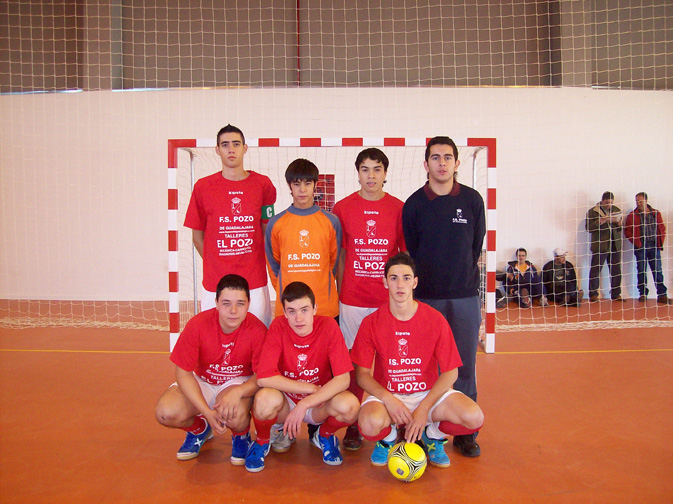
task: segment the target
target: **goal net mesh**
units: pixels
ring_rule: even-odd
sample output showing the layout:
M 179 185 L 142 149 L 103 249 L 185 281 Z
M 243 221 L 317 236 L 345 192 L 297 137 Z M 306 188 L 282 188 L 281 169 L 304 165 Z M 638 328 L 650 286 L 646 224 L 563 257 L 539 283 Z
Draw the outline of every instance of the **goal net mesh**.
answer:
M 283 174 L 290 162 L 298 158 L 305 158 L 314 162 L 320 171 L 320 179 L 316 193 L 316 204 L 330 211 L 335 203 L 359 188 L 354 162 L 359 152 L 367 146 L 339 147 L 256 147 L 250 146 L 245 157 L 245 168 L 269 176 L 277 191 L 276 214 L 291 205 L 292 199 Z M 182 225 L 191 195 L 192 184 L 200 178 L 221 171 L 221 159 L 216 155 L 214 147 L 192 147 L 179 149 L 177 164 L 178 209 L 177 213 L 178 233 L 180 330 L 198 308 L 201 293 L 202 265 L 200 256 L 193 249 L 190 229 Z M 387 146 L 382 148 L 390 160 L 384 190 L 403 201 L 426 182 L 426 173 L 423 167 L 425 146 Z M 473 186 L 487 199 L 486 151 L 481 147 L 459 147 L 459 157 L 461 161 L 459 180 L 466 185 Z M 485 269 L 482 278 L 482 292 L 485 293 Z M 274 288 L 269 284 L 270 295 L 275 296 Z
M 33 91 L 216 87 L 273 87 L 518 86 L 570 86 L 633 89 L 673 89 L 673 4 L 668 0 L 637 1 L 633 0 L 468 0 L 457 2 L 434 0 L 405 1 L 335 0 L 328 2 L 298 2 L 294 0 L 235 0 L 223 2 L 180 0 L 107 0 L 72 2 L 50 1 L 0 2 L 0 30 L 4 44 L 0 56 L 0 92 L 29 92 Z

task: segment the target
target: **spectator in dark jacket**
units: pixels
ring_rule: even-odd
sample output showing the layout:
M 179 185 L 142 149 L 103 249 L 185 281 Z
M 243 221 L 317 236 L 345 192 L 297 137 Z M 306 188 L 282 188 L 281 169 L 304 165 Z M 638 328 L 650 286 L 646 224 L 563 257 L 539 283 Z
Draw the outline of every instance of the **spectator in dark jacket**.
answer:
M 611 282 L 611 300 L 619 302 L 624 301 L 621 295 L 621 257 L 622 241 L 621 236 L 622 212 L 614 203 L 614 196 L 612 192 L 606 191 L 599 202 L 587 212 L 585 226 L 591 237 L 591 243 L 590 247 L 592 254 L 589 278 L 589 302 L 596 302 L 599 298 L 600 273 L 604 263 L 608 264 Z
M 567 251 L 563 248 L 556 248 L 554 251 L 554 260 L 547 263 L 543 268 L 543 283 L 548 299 L 560 305 L 575 306 L 579 306 L 583 297 L 583 291 L 578 290 L 577 278 L 575 268 L 573 264 L 566 260 Z
M 506 273 L 505 288 L 509 299 L 517 301 L 522 308 L 529 308 L 532 304 L 532 300 L 539 300 L 540 306 L 546 306 L 548 305 L 543 289 L 541 278 L 538 270 L 530 261 L 526 260 L 527 252 L 525 248 L 518 248 L 516 252 L 517 261 L 509 261 Z

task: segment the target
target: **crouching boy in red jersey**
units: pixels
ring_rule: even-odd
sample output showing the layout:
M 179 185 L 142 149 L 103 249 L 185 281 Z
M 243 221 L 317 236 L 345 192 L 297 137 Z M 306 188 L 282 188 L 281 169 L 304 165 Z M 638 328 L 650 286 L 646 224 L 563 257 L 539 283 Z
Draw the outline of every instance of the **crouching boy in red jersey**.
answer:
M 302 282 L 292 282 L 285 287 L 280 300 L 282 304 L 284 316 L 278 317 L 272 322 L 265 340 L 258 372 L 258 385 L 263 388 L 256 393 L 253 409 L 257 438 L 251 445 L 245 461 L 246 469 L 251 472 L 261 471 L 264 467 L 264 460 L 271 446 L 276 452 L 288 451 L 291 442 L 299 435 L 302 422 L 321 425 L 309 441 L 322 450 L 324 463 L 331 465 L 340 465 L 343 460 L 339 450 L 339 442 L 335 435 L 336 431 L 353 423 L 357 418 L 359 403 L 355 396 L 347 391 L 350 381 L 350 372 L 353 368 L 343 337 L 335 320 L 330 317 L 316 315 L 317 308 L 314 295 L 309 286 Z
M 176 382 L 161 397 L 156 406 L 156 418 L 162 425 L 187 431 L 186 439 L 176 455 L 179 460 L 187 460 L 197 457 L 204 443 L 213 436 L 213 431 L 222 435 L 228 427 L 232 433 L 232 445 L 231 464 L 243 466 L 250 442 L 250 411 L 254 395 L 258 388 L 254 374 L 259 360 L 259 354 L 266 332 L 266 326 L 248 310 L 250 303 L 249 285 L 245 278 L 235 274 L 223 276 L 216 287 L 216 307 L 202 312 L 195 316 L 187 323 L 174 348 L 170 358 L 176 366 Z
M 405 438 L 409 443 L 422 439 L 428 453 L 428 462 L 439 467 L 448 467 L 451 463 L 443 448 L 448 436 L 469 434 L 478 430 L 483 425 L 483 414 L 476 402 L 452 388 L 462 363 L 454 342 L 450 327 L 442 315 L 431 307 L 413 299 L 413 292 L 418 282 L 413 258 L 400 252 L 386 262 L 384 283 L 388 291 L 389 303 L 363 319 L 351 353 L 358 385 L 370 395 L 362 403 L 358 420 L 361 432 L 366 439 L 377 442 L 370 460 L 375 465 L 386 465 L 388 454 L 397 437 L 397 426 L 406 425 Z

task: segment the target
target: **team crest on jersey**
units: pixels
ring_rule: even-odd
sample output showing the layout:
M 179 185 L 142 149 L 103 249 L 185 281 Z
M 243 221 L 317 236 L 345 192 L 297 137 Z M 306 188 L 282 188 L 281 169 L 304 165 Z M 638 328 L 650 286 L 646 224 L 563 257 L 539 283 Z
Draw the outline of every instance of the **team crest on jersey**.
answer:
M 231 208 L 232 214 L 236 215 L 240 215 L 242 211 L 241 199 L 237 197 L 233 197 L 231 201 Z
M 376 221 L 374 220 L 367 220 L 366 223 L 367 228 L 366 229 L 366 235 L 368 238 L 372 238 L 376 236 L 377 229 L 376 228 Z
M 453 223 L 467 224 L 467 219 L 464 218 L 462 209 L 458 208 L 457 210 L 456 208 L 456 215 L 457 216 L 452 219 Z
M 228 366 L 230 361 L 232 350 L 232 348 L 231 347 L 226 349 L 223 358 L 223 366 Z
M 406 339 L 402 338 L 398 340 L 398 353 L 400 357 L 407 357 L 408 355 L 409 350 L 408 346 L 408 342 Z
M 307 361 L 307 355 L 305 354 L 299 354 L 297 357 L 297 371 L 299 372 L 303 371 L 306 367 Z
M 299 231 L 299 243 L 300 247 L 305 248 L 309 247 L 309 231 L 307 230 L 303 230 Z

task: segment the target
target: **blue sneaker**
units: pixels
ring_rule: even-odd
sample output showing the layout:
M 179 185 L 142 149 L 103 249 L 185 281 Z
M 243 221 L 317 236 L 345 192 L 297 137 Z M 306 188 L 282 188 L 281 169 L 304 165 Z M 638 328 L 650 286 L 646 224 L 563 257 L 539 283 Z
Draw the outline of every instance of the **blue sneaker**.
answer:
M 230 460 L 232 464 L 237 466 L 244 465 L 251 440 L 249 432 L 244 435 L 232 435 L 232 450 Z
M 261 445 L 256 442 L 251 442 L 245 458 L 245 468 L 250 472 L 258 472 L 264 469 L 265 463 L 265 458 L 268 454 L 270 449 L 270 445 L 268 442 Z
M 188 432 L 184 441 L 177 453 L 177 459 L 183 461 L 192 459 L 198 456 L 202 446 L 204 443 L 213 437 L 212 429 L 208 423 L 207 427 L 203 433 L 196 435 Z
M 334 434 L 328 437 L 321 436 L 318 429 L 311 439 L 312 444 L 322 450 L 323 454 L 323 462 L 331 466 L 342 465 L 343 459 L 339 450 L 339 442 L 337 438 Z
M 446 439 L 436 439 L 430 438 L 426 435 L 426 431 L 424 429 L 422 436 L 422 441 L 425 446 L 429 462 L 436 467 L 445 468 L 450 467 L 450 458 L 445 454 L 444 445 L 447 441 Z
M 386 466 L 387 464 L 388 456 L 392 448 L 392 446 L 382 441 L 377 441 L 371 456 L 371 461 L 372 465 L 379 466 Z

